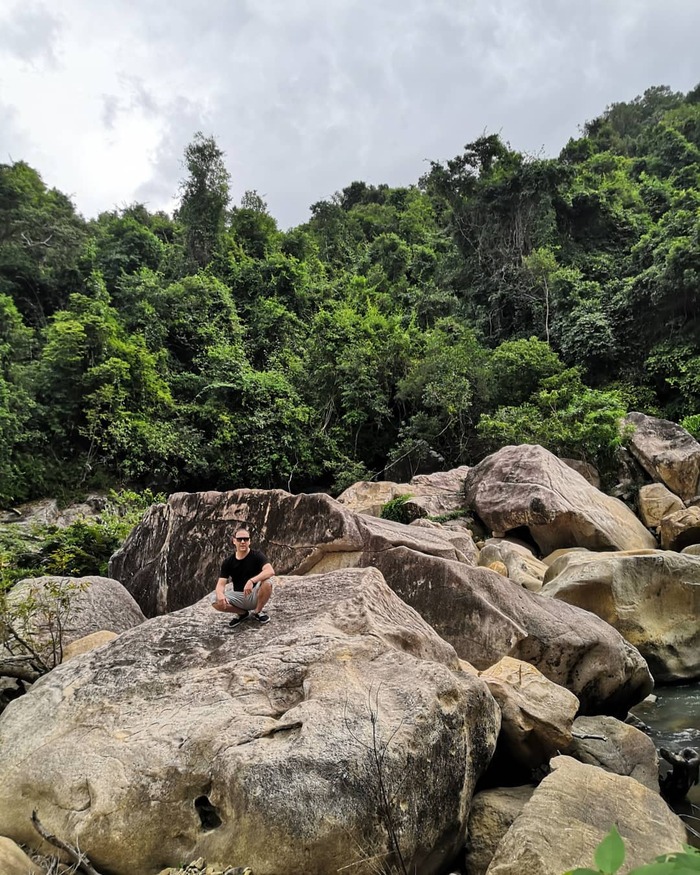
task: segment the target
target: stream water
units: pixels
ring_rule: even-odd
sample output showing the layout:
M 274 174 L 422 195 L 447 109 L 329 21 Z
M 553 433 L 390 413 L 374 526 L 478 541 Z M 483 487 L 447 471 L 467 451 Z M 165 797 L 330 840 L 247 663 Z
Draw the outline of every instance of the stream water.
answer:
M 658 698 L 655 703 L 645 702 L 634 708 L 632 713 L 646 724 L 650 729 L 650 734 L 657 748 L 663 747 L 677 754 L 686 746 L 700 750 L 700 682 L 688 685 L 678 686 L 657 687 L 653 694 Z M 700 785 L 696 785 L 691 788 L 685 801 L 674 807 L 689 827 L 700 834 Z M 700 848 L 700 837 L 691 836 L 693 845 Z M 662 770 L 666 766 L 662 760 Z

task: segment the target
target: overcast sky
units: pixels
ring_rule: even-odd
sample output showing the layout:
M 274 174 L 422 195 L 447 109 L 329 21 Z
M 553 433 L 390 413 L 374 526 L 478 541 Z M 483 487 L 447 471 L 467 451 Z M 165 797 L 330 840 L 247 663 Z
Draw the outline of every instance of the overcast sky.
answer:
M 601 113 L 610 102 L 632 99 L 651 85 L 665 84 L 685 92 L 700 82 L 700 0 L 313 0 L 0 0 L 0 163 L 23 159 L 40 171 L 46 183 L 68 193 L 85 216 L 142 200 L 152 209 L 172 209 L 183 172 L 182 155 L 195 130 L 214 135 L 225 153 L 235 202 L 247 188 L 260 192 L 283 228 L 307 220 L 309 206 L 356 180 L 397 185 L 415 183 L 431 161 L 449 159 L 483 132 L 499 132 L 515 149 L 554 156 L 585 121 Z

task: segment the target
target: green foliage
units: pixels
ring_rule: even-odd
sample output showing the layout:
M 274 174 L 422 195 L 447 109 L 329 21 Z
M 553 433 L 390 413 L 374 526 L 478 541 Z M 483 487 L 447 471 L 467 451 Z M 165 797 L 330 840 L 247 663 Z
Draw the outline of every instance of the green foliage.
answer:
M 128 490 L 110 491 L 105 509 L 98 518 L 77 521 L 64 528 L 35 526 L 28 532 L 13 524 L 0 527 L 0 585 L 7 591 L 20 579 L 50 575 L 83 576 L 96 575 L 106 576 L 108 561 L 151 505 L 165 500 L 165 496 L 147 489 L 142 492 Z
M 406 507 L 407 501 L 411 498 L 411 494 L 407 493 L 398 496 L 383 504 L 380 513 L 380 518 L 402 523 L 408 524 L 411 520 Z
M 75 595 L 86 588 L 83 583 L 65 578 L 55 578 L 40 583 L 26 582 L 10 591 L 0 584 L 0 676 L 18 678 L 32 683 L 60 663 L 63 656 L 64 630 L 70 615 Z
M 595 465 L 604 478 L 615 470 L 615 452 L 622 440 L 620 421 L 626 412 L 625 400 L 619 391 L 605 391 L 589 389 L 582 383 L 580 370 L 570 369 L 541 382 L 541 388 L 527 402 L 517 407 L 501 407 L 493 414 L 483 414 L 478 425 L 478 432 L 492 449 L 508 444 L 532 443 L 542 445 L 558 456 L 583 459 Z
M 540 388 L 543 380 L 561 373 L 565 369 L 559 357 L 547 343 L 532 337 L 527 340 L 523 339 L 504 342 L 497 347 L 490 359 L 489 366 L 492 373 L 492 391 L 502 405 L 516 406 L 528 400 L 535 391 Z
M 382 471 L 400 481 L 427 467 L 469 464 L 506 442 L 536 441 L 561 454 L 589 459 L 613 477 L 618 418 L 630 402 L 640 409 L 693 424 L 700 403 L 700 110 L 697 89 L 684 96 L 660 85 L 629 102 L 612 104 L 554 159 L 527 157 L 492 133 L 476 139 L 451 160 L 433 163 L 418 185 L 398 188 L 355 181 L 330 198 L 312 205 L 309 223 L 282 233 L 259 193 L 247 190 L 238 206 L 229 209 L 229 175 L 216 140 L 197 133 L 186 150 L 180 206 L 174 218 L 135 204 L 85 223 L 66 196 L 46 187 L 38 173 L 23 162 L 0 166 L 0 503 L 123 484 L 164 490 L 268 486 L 337 489 Z M 62 546 L 66 568 L 92 548 Z
M 687 845 L 683 852 L 675 852 L 658 856 L 654 861 L 629 870 L 627 875 L 691 875 L 700 871 L 700 851 Z M 595 869 L 587 868 L 579 868 L 568 871 L 565 875 L 615 875 L 623 865 L 625 858 L 625 845 L 617 829 L 614 825 L 598 846 L 595 852 Z

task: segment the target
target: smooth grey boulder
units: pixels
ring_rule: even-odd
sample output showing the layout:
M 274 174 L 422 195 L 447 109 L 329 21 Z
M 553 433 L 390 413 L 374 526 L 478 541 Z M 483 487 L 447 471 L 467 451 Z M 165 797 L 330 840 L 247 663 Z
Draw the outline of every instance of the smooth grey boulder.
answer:
M 341 493 L 336 500 L 355 513 L 361 513 L 379 517 L 383 507 L 388 502 L 411 493 L 408 483 L 397 483 L 393 481 L 358 481 L 350 486 Z
M 438 530 L 397 523 L 352 513 L 326 495 L 292 495 L 279 491 L 239 491 L 227 493 L 176 494 L 164 505 L 154 506 L 112 559 L 111 570 L 137 598 L 146 613 L 183 607 L 213 589 L 231 528 L 244 519 L 253 530 L 254 546 L 260 544 L 279 573 L 320 573 L 343 568 L 374 566 L 380 570 L 390 587 L 454 646 L 459 656 L 482 670 L 507 655 L 532 663 L 549 679 L 568 688 L 581 700 L 582 712 L 624 714 L 651 691 L 652 681 L 643 659 L 613 628 L 591 614 L 530 592 L 487 569 L 477 568 Z
M 47 576 L 24 579 L 14 586 L 8 596 L 10 607 L 30 603 L 34 606 L 25 614 L 19 613 L 14 623 L 15 630 L 20 636 L 22 644 L 16 640 L 6 648 L 0 646 L 0 673 L 30 681 L 35 680 L 42 672 L 39 667 L 40 662 L 47 671 L 61 660 L 63 648 L 84 637 L 103 630 L 120 633 L 144 622 L 145 617 L 135 600 L 123 585 L 116 580 L 97 576 L 78 578 Z
M 64 643 L 68 644 L 93 633 L 103 630 L 120 633 L 144 622 L 146 618 L 133 597 L 121 583 L 114 579 L 98 576 L 89 576 L 77 578 L 62 578 L 48 576 L 37 578 L 29 578 L 19 582 L 13 590 L 13 595 L 20 597 L 29 591 L 33 592 L 36 599 L 40 602 L 46 601 L 46 587 L 53 582 L 71 587 L 70 606 L 63 622 L 62 629 Z
M 617 826 L 626 846 L 626 857 L 621 872 L 651 861 L 658 855 L 682 850 L 686 840 L 685 828 L 682 822 L 666 805 L 661 797 L 634 779 L 613 774 L 596 767 L 580 763 L 563 755 L 552 760 L 553 772 L 541 782 L 500 843 L 487 871 L 488 875 L 558 875 L 573 869 L 593 866 L 595 849 L 613 825 Z
M 204 601 L 179 612 L 147 621 L 104 646 L 58 667 L 7 708 L 0 719 L 0 833 L 33 846 L 38 842 L 29 817 L 36 808 L 46 828 L 85 851 L 96 869 L 116 875 L 149 875 L 196 858 L 250 866 L 257 875 L 324 875 L 349 865 L 363 875 L 374 872 L 374 859 L 392 860 L 386 818 L 381 814 L 380 780 L 391 800 L 389 811 L 408 871 L 439 873 L 465 842 L 469 804 L 476 780 L 492 758 L 501 715 L 484 682 L 461 670 L 455 651 L 388 588 L 377 570 L 365 569 L 283 580 L 276 589 L 271 622 L 263 627 L 250 621 L 234 629 Z
M 572 732 L 573 740 L 566 753 L 583 763 L 599 767 L 613 773 L 633 778 L 655 792 L 659 792 L 659 766 L 657 753 L 654 743 L 649 736 L 635 727 L 609 716 L 583 716 L 574 720 Z
M 668 551 L 638 553 L 569 555 L 557 574 L 549 578 L 549 574 L 556 571 L 556 564 L 551 567 L 542 594 L 594 613 L 613 626 L 643 655 L 656 681 L 661 682 L 688 681 L 700 676 L 700 558 Z
M 253 546 L 264 550 L 278 574 L 302 574 L 372 564 L 362 560 L 368 553 L 401 545 L 418 552 L 471 563 L 439 530 L 409 526 L 352 512 L 324 493 L 292 495 L 280 490 L 238 490 L 229 492 L 178 493 L 170 496 L 167 503 L 152 506 L 109 562 L 110 574 L 124 583 L 148 616 L 185 607 L 213 590 L 223 559 L 233 551 L 230 539 L 236 526 L 245 523 L 251 530 Z
M 691 500 L 698 493 L 698 478 L 700 474 L 700 444 L 681 426 L 668 420 L 648 416 L 638 412 L 631 412 L 623 419 L 623 424 L 630 432 L 628 439 L 628 446 L 634 456 L 652 479 L 662 482 L 674 493 L 685 501 Z
M 620 550 L 656 547 L 655 539 L 623 502 L 604 494 L 589 484 L 583 477 L 541 446 L 535 445 L 507 446 L 487 457 L 470 471 L 465 482 L 467 504 L 472 508 L 497 537 L 525 526 L 544 555 L 564 547 L 584 547 L 594 550 Z

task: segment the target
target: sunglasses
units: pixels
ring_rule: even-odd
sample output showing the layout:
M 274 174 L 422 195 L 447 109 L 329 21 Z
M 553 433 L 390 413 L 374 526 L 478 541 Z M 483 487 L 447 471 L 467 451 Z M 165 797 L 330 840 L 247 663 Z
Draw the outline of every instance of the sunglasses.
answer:
M 246 542 L 250 541 L 250 537 L 235 537 L 235 540 L 241 542 Z

